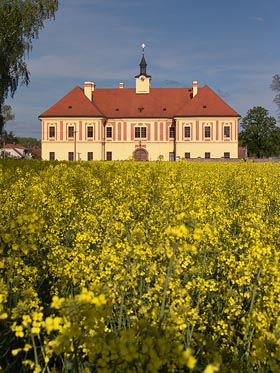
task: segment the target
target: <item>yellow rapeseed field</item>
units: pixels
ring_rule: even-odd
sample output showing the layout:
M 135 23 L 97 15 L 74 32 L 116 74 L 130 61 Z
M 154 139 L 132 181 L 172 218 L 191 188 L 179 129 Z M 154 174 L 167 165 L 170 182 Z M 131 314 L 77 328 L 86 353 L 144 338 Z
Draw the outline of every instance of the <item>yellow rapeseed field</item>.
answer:
M 215 373 L 280 372 L 280 252 L 279 248 L 280 228 L 280 164 L 239 162 L 233 163 L 151 162 L 67 162 L 8 161 L 0 163 L 1 207 L 0 244 L 0 371 L 12 373 L 29 372 L 139 372 L 194 372 Z

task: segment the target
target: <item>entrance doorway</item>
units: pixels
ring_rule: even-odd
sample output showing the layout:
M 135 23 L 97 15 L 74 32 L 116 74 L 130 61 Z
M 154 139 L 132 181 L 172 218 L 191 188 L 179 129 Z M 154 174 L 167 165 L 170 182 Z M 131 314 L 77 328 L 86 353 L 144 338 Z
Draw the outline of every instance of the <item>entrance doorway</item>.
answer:
M 141 148 L 139 148 L 135 150 L 133 154 L 135 162 L 136 161 L 147 161 L 148 159 L 148 153 L 145 149 Z

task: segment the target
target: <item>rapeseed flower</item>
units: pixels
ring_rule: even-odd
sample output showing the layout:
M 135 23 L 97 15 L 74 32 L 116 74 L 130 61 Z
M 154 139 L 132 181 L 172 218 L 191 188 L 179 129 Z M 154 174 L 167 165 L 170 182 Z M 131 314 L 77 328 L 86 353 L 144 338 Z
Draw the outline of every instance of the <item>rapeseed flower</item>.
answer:
M 279 248 L 280 226 L 280 169 L 279 164 L 162 162 L 149 163 L 109 162 L 11 163 L 1 169 L 0 284 L 0 319 L 9 340 L 21 344 L 7 346 L 9 357 L 12 353 L 19 364 L 26 364 L 31 371 L 51 371 L 62 354 L 70 365 L 92 370 L 96 363 L 99 371 L 122 371 L 155 372 L 160 369 L 171 372 L 187 369 L 209 373 L 234 369 L 230 363 L 238 361 L 240 371 L 276 371 L 280 363 L 279 348 L 279 323 L 280 257 Z M 29 360 L 20 360 L 27 351 Z M 5 340 L 0 336 L 1 349 Z

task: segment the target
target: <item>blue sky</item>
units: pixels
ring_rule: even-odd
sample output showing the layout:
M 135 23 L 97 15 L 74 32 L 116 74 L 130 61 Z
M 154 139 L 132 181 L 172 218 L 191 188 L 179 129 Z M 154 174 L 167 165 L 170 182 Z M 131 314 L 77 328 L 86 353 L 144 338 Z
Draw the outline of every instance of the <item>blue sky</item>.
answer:
M 269 110 L 270 115 L 277 117 L 276 106 L 273 102 L 275 94 L 270 88 L 273 75 L 280 73 L 280 51 L 279 47 L 280 25 L 279 19 L 280 1 L 276 0 L 172 0 L 61 0 L 59 10 L 54 21 L 47 22 L 38 39 L 34 41 L 32 50 L 27 61 L 31 76 L 31 81 L 28 87 L 20 87 L 12 100 L 8 99 L 6 103 L 12 105 L 16 117 L 15 121 L 7 123 L 6 130 L 13 131 L 15 135 L 40 138 L 40 123 L 38 116 L 62 97 L 76 85 L 83 86 L 83 81 L 94 81 L 97 87 L 118 87 L 119 82 L 125 82 L 125 87 L 135 87 L 134 76 L 138 74 L 141 55 L 141 43 L 146 43 L 145 56 L 147 64 L 147 73 L 152 76 L 152 87 L 190 87 L 193 80 L 198 80 L 199 86 L 208 85 L 243 117 L 253 106 L 262 106 Z

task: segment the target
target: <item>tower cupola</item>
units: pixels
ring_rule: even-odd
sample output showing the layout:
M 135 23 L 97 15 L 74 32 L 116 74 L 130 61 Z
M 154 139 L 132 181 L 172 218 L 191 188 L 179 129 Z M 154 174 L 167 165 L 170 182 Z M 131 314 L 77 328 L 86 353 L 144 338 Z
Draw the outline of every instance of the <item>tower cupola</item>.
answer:
M 146 94 L 150 92 L 150 88 L 151 76 L 147 74 L 147 65 L 144 54 L 145 45 L 144 42 L 141 46 L 142 50 L 142 57 L 141 61 L 139 65 L 140 67 L 140 74 L 135 76 L 136 82 L 136 93 L 139 94 Z

